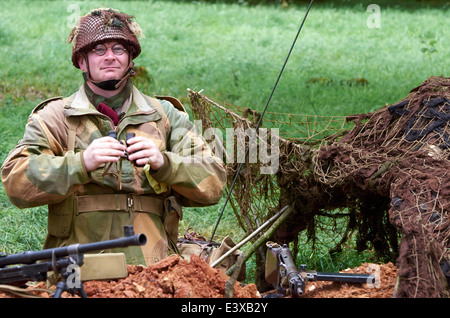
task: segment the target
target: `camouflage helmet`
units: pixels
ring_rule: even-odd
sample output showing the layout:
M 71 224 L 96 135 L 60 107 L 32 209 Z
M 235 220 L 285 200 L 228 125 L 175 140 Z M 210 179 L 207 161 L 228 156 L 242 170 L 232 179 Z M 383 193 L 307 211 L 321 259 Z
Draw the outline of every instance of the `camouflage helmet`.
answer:
M 142 30 L 137 23 L 133 21 L 134 17 L 110 8 L 106 9 L 95 9 L 86 15 L 81 17 L 72 30 L 67 40 L 69 43 L 73 42 L 72 49 L 72 62 L 75 67 L 79 69 L 78 60 L 78 55 L 86 52 L 98 44 L 106 41 L 113 40 L 123 43 L 129 51 L 132 59 L 136 58 L 141 53 L 141 47 L 137 37 L 143 35 Z

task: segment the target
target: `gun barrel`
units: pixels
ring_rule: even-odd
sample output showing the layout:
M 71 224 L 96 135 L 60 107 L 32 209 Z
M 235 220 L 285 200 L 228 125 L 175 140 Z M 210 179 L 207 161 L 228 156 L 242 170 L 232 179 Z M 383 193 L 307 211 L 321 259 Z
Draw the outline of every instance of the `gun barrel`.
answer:
M 324 281 L 331 281 L 351 283 L 375 283 L 375 276 L 372 274 L 365 274 L 343 273 L 333 273 L 321 272 L 317 272 L 313 277 L 313 278 L 309 280 Z
M 147 240 L 146 236 L 143 234 L 137 234 L 135 235 L 127 236 L 115 239 L 104 241 L 82 244 L 73 244 L 68 246 L 49 249 L 38 251 L 25 251 L 17 254 L 13 254 L 0 257 L 0 268 L 8 265 L 17 264 L 31 264 L 39 260 L 53 259 L 51 257 L 64 257 L 73 254 L 117 248 L 131 246 L 136 246 L 144 245 Z

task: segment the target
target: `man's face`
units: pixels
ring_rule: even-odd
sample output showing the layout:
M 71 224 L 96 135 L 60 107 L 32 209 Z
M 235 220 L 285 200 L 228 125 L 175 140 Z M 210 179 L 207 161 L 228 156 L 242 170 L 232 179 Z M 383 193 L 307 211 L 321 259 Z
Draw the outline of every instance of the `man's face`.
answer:
M 129 53 L 121 43 L 110 41 L 112 42 L 105 42 L 98 45 L 92 50 L 87 53 L 87 57 L 89 65 L 89 69 L 83 56 L 79 58 L 79 64 L 80 68 L 83 72 L 87 72 L 89 70 L 92 81 L 98 82 L 116 79 L 121 79 L 124 75 L 128 68 L 129 60 Z

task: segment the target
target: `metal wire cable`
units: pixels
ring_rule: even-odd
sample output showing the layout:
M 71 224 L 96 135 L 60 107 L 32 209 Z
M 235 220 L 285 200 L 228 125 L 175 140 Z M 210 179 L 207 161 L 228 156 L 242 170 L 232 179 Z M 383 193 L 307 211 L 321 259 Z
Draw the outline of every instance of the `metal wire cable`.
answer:
M 279 74 L 271 92 L 271 93 L 263 110 L 256 126 L 255 133 L 253 134 L 245 153 L 243 159 L 239 165 L 237 170 L 235 174 L 231 185 L 225 201 L 212 234 L 210 240 L 211 244 L 212 243 L 214 236 L 225 210 L 227 204 L 231 196 L 232 191 L 237 180 L 238 176 L 248 154 L 251 145 L 258 131 L 265 113 L 271 100 L 275 90 L 281 77 L 284 70 L 291 54 L 298 38 L 308 15 L 314 0 L 311 1 L 303 18 L 300 26 L 292 44 Z

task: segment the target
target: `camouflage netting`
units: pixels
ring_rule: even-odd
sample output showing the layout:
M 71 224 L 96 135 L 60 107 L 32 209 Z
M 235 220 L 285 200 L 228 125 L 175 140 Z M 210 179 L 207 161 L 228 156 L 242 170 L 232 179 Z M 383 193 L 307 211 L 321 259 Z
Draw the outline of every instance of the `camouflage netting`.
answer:
M 449 297 L 450 263 L 450 98 L 450 78 L 430 77 L 401 101 L 393 105 L 384 107 L 372 113 L 340 117 L 332 116 L 326 117 L 272 113 L 266 112 L 261 127 L 280 129 L 277 134 L 270 128 L 268 136 L 258 133 L 258 145 L 267 149 L 275 143 L 279 151 L 278 167 L 272 173 L 261 173 L 261 169 L 272 163 L 247 157 L 233 190 L 233 196 L 230 202 L 241 227 L 247 232 L 251 232 L 285 206 L 292 205 L 295 210 L 278 230 L 275 239 L 279 242 L 295 242 L 300 232 L 305 230 L 313 241 L 316 232 L 330 220 L 336 221 L 342 237 L 337 249 L 351 237 L 356 237 L 357 250 L 373 249 L 380 257 L 396 260 L 399 271 L 395 297 Z M 202 120 L 203 132 L 211 128 L 225 130 L 230 128 L 248 131 L 255 127 L 261 113 L 230 105 L 223 106 L 197 92 L 189 91 L 194 117 Z M 225 156 L 230 185 L 240 160 Z M 218 151 L 219 147 L 211 138 L 210 145 Z M 233 144 L 237 154 L 237 143 L 235 137 Z M 216 137 L 216 142 L 223 139 Z

